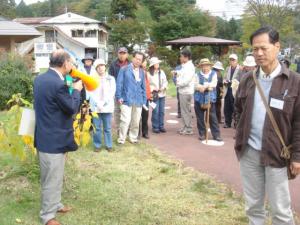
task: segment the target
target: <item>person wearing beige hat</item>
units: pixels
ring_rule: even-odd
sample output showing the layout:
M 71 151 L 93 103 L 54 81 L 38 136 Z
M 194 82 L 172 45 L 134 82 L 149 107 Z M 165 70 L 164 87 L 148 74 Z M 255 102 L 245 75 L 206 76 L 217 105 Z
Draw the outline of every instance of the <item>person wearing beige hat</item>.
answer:
M 206 117 L 207 119 L 209 116 L 209 127 L 211 130 L 212 135 L 214 140 L 218 141 L 222 141 L 219 128 L 215 105 L 217 99 L 217 95 L 216 88 L 218 81 L 217 74 L 212 68 L 212 64 L 209 59 L 204 58 L 199 61 L 200 72 L 196 74 L 195 79 L 195 84 L 194 89 L 195 87 L 194 100 L 194 107 L 197 120 L 197 125 L 200 141 L 205 140 L 205 135 L 208 128 L 208 123 L 205 119 L 204 115 L 207 114 Z
M 168 82 L 166 76 L 164 72 L 160 67 L 159 64 L 162 62 L 157 57 L 153 57 L 150 59 L 149 70 L 149 75 L 150 87 L 152 95 L 152 99 L 156 106 L 153 110 L 152 113 L 152 119 L 151 117 L 152 125 L 152 131 L 155 133 L 165 133 L 166 131 L 164 125 L 165 103 L 166 92 L 168 84 Z
M 90 104 L 92 112 L 98 113 L 98 118 L 93 117 L 93 124 L 95 128 L 93 138 L 94 147 L 96 152 L 100 151 L 102 144 L 102 134 L 103 132 L 105 146 L 108 151 L 112 150 L 112 130 L 111 132 L 112 115 L 114 111 L 114 107 L 115 103 L 114 100 L 116 89 L 116 85 L 115 78 L 106 72 L 106 62 L 102 59 L 98 59 L 94 61 L 94 66 L 96 69 L 96 73 L 92 75 L 99 80 L 100 85 L 95 91 L 89 92 L 90 100 Z
M 224 84 L 224 109 L 225 123 L 224 128 L 230 128 L 232 124 L 233 115 L 234 107 L 234 96 L 232 92 L 232 87 L 231 87 L 233 79 L 238 79 L 240 76 L 242 72 L 242 68 L 239 66 L 238 61 L 238 56 L 235 54 L 231 54 L 229 57 L 229 67 L 227 67 L 225 73 L 223 82 Z

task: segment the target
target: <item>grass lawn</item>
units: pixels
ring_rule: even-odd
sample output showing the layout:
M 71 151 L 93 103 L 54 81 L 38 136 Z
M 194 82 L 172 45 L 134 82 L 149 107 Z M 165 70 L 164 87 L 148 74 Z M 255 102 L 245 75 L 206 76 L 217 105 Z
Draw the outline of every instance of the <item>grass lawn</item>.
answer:
M 213 179 L 190 168 L 185 168 L 177 161 L 170 159 L 152 147 L 142 143 L 138 145 L 125 144 L 124 146 L 116 148 L 115 152 L 109 153 L 105 151 L 97 153 L 87 149 L 68 154 L 67 158 L 64 189 L 62 198 L 64 204 L 72 206 L 74 210 L 65 215 L 58 215 L 57 219 L 64 225 L 173 225 L 247 225 L 242 200 L 223 184 L 216 183 Z M 1 151 L 0 156 L 0 225 L 7 225 L 19 224 L 28 225 L 39 225 L 40 191 L 38 173 L 38 166 L 33 163 L 24 165 Z
M 172 97 L 176 97 L 176 87 L 173 82 L 174 81 L 169 81 L 167 92 L 167 96 Z

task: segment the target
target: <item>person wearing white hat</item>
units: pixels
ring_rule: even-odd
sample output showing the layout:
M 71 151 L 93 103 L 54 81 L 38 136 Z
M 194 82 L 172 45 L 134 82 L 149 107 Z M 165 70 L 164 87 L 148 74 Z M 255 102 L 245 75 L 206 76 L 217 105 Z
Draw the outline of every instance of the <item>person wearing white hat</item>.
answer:
M 235 54 L 231 54 L 229 57 L 229 67 L 227 68 L 226 69 L 223 82 L 224 84 L 224 109 L 225 123 L 224 128 L 230 128 L 232 123 L 234 107 L 234 96 L 232 92 L 232 86 L 231 88 L 232 82 L 233 80 L 239 78 L 242 72 L 242 68 L 239 66 L 238 61 L 238 56 Z
M 216 89 L 217 93 L 216 108 L 216 113 L 218 120 L 219 123 L 222 123 L 222 115 L 221 111 L 222 105 L 223 87 L 223 80 L 222 71 L 224 71 L 223 65 L 222 62 L 218 61 L 216 61 L 212 68 L 217 74 L 218 81 Z
M 94 66 L 96 69 L 96 73 L 92 75 L 96 77 L 99 81 L 100 85 L 95 91 L 89 92 L 90 100 L 90 104 L 92 112 L 96 112 L 99 118 L 93 117 L 93 123 L 95 127 L 94 132 L 93 138 L 94 146 L 96 152 L 100 151 L 102 144 L 102 134 L 103 132 L 105 146 L 108 151 L 112 150 L 112 135 L 111 128 L 112 118 L 112 114 L 114 111 L 114 98 L 116 90 L 116 85 L 115 78 L 106 72 L 106 62 L 102 59 L 98 59 L 94 62 Z
M 255 59 L 252 55 L 248 55 L 248 57 L 247 55 L 243 63 L 243 72 L 246 73 L 250 71 L 252 71 L 256 68 L 256 64 Z
M 159 64 L 162 62 L 157 57 L 153 57 L 150 59 L 149 70 L 149 76 L 150 88 L 152 95 L 152 99 L 156 106 L 153 110 L 152 113 L 152 131 L 155 133 L 165 133 L 166 131 L 164 127 L 164 123 L 165 105 L 166 90 L 168 85 L 168 82 L 165 74 L 163 70 L 161 70 Z
M 93 65 L 94 59 L 93 54 L 87 53 L 82 59 L 83 67 L 82 64 L 79 68 L 80 71 L 85 73 L 89 75 L 95 74 L 96 72 L 95 67 Z M 80 105 L 82 105 L 83 102 L 87 100 L 89 100 L 89 95 L 87 91 L 85 90 L 85 86 L 81 92 L 81 101 Z

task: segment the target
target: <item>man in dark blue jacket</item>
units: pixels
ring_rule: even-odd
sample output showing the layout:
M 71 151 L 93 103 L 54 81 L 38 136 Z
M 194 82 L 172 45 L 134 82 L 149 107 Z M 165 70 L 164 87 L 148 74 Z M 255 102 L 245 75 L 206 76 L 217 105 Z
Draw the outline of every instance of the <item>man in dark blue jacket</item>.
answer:
M 70 94 L 67 86 L 64 81 L 65 75 L 69 73 L 72 67 L 71 57 L 63 50 L 55 50 L 50 57 L 50 67 L 47 72 L 38 76 L 34 82 L 34 105 L 36 117 L 35 142 L 35 146 L 38 150 L 38 154 L 40 163 L 41 179 L 41 206 L 40 217 L 43 224 L 50 225 L 59 225 L 60 223 L 54 219 L 57 212 L 64 213 L 72 209 L 64 206 L 61 202 L 61 195 L 63 180 L 65 157 L 65 153 L 69 151 L 75 151 L 78 147 L 74 141 L 73 130 L 73 122 L 72 115 L 77 112 L 80 102 L 80 92 L 82 89 L 82 82 L 79 81 L 73 84 L 74 92 Z

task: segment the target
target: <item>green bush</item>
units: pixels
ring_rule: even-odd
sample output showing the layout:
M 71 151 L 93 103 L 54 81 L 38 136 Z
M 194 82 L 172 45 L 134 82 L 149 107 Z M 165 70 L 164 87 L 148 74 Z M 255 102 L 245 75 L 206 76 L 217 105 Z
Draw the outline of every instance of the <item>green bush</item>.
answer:
M 6 109 L 6 104 L 13 94 L 17 93 L 21 93 L 24 99 L 28 100 L 28 101 L 32 102 L 33 96 L 33 77 L 32 73 L 29 68 L 30 68 L 30 63 L 25 61 L 26 59 L 16 55 L 10 54 L 1 54 L 0 59 L 0 110 Z

